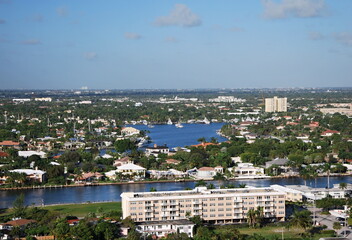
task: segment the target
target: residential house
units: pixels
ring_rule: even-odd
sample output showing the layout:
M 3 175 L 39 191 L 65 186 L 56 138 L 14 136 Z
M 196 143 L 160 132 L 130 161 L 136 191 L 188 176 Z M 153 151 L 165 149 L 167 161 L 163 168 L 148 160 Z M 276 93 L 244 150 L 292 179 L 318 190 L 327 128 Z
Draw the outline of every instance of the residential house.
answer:
M 271 161 L 266 162 L 266 163 L 265 167 L 268 168 L 269 168 L 274 165 L 281 166 L 285 166 L 287 165 L 289 161 L 288 159 L 283 159 L 277 158 Z
M 31 156 L 36 155 L 40 157 L 41 158 L 46 158 L 47 156 L 45 152 L 41 151 L 18 151 L 18 156 L 22 157 L 27 158 Z
M 218 166 L 214 168 L 212 167 L 202 167 L 197 170 L 196 177 L 200 179 L 211 179 L 218 173 L 223 174 L 223 168 L 220 166 Z
M 9 170 L 9 172 L 13 172 L 26 174 L 27 178 L 28 179 L 32 181 L 43 182 L 46 180 L 46 172 L 41 170 L 33 169 L 15 169 L 13 170 Z
M 159 154 L 169 154 L 170 150 L 169 149 L 166 145 L 162 146 L 157 146 L 159 145 L 155 144 L 151 147 L 147 147 L 145 151 L 145 152 L 147 156 L 154 155 L 156 157 L 158 157 Z
M 113 164 L 114 167 L 123 166 L 121 165 L 129 164 L 133 164 L 133 160 L 129 157 L 127 156 L 128 157 L 119 158 L 121 159 L 116 159 Z
M 254 167 L 252 163 L 238 163 L 237 167 L 234 167 L 233 169 L 233 173 L 234 173 L 236 177 L 257 177 L 261 175 L 264 176 L 264 168 L 258 167 Z
M 147 173 L 149 174 L 150 178 L 157 179 L 163 178 L 170 179 L 175 179 L 184 178 L 188 176 L 188 173 L 187 173 L 173 169 L 168 169 L 170 170 L 148 170 Z
M 10 221 L 9 221 L 5 223 L 1 223 L 0 226 L 0 230 L 4 230 L 4 229 L 8 230 L 12 230 L 14 227 L 18 227 L 23 229 L 25 227 L 30 224 L 34 223 L 37 221 L 30 219 L 18 219 Z
M 108 172 L 105 173 L 105 176 L 111 179 L 115 180 L 118 174 L 129 176 L 127 175 L 134 177 L 134 179 L 138 179 L 145 178 L 146 169 L 140 166 L 136 165 L 132 163 L 129 163 L 118 166 L 116 170 L 112 170 Z
M 137 129 L 132 127 L 124 127 L 126 128 L 122 128 L 121 133 L 122 135 L 129 136 L 138 135 L 140 134 L 140 130 Z
M 339 136 L 340 132 L 339 131 L 333 130 L 327 130 L 323 132 L 322 132 L 321 136 L 324 137 L 329 137 L 333 135 L 334 134 L 338 134 Z
M 20 143 L 19 142 L 9 141 L 2 141 L 0 142 L 0 146 L 3 150 L 4 147 L 18 149 L 19 151 L 20 147 Z
M 178 220 L 158 221 L 138 222 L 136 225 L 136 230 L 142 234 L 150 235 L 158 237 L 158 238 L 165 237 L 169 234 L 176 233 L 184 233 L 188 235 L 188 237 L 193 237 L 193 229 L 195 225 L 194 223 L 186 219 L 182 219 L 184 220 Z
M 177 165 L 181 163 L 181 161 L 180 160 L 172 159 L 166 159 L 165 163 L 166 161 L 166 165 L 167 164 Z

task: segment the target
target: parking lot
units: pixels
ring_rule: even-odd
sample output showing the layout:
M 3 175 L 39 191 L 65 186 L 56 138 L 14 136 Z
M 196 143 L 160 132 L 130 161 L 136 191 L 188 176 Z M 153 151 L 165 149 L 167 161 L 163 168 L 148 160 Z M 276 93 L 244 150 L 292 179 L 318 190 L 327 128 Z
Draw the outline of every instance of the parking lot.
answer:
M 338 229 L 337 231 L 338 235 L 342 237 L 344 237 L 344 236 L 349 239 L 352 239 L 352 229 L 348 228 L 349 227 L 344 226 L 345 222 L 343 221 L 338 221 L 343 219 L 338 219 L 334 216 L 330 215 L 322 215 L 321 213 L 321 209 L 318 208 L 314 209 L 313 207 L 309 207 L 308 210 L 312 212 L 314 217 L 314 210 L 316 214 L 315 220 L 315 224 L 318 225 L 325 225 L 329 228 L 327 229 L 333 229 L 334 231 L 333 226 L 334 222 L 338 222 L 343 225 L 339 231 Z

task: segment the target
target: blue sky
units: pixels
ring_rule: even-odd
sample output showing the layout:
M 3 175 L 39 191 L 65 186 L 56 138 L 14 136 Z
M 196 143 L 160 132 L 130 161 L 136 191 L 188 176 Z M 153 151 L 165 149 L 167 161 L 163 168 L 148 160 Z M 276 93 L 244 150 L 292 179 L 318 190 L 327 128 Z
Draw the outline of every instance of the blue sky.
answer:
M 0 83 L 2 89 L 77 89 L 83 86 L 93 89 L 218 88 L 306 87 L 352 87 L 352 0 L 346 0 L 194 0 L 177 1 L 169 0 L 106 0 L 102 1 L 94 0 L 0 0 Z

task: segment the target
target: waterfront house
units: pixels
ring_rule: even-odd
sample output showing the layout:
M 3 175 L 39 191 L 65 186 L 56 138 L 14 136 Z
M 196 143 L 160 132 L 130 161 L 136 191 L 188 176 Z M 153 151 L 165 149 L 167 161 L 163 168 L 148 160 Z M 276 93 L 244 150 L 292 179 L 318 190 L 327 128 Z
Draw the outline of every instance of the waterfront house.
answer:
M 147 173 L 149 174 L 150 178 L 154 179 L 158 179 L 162 178 L 167 179 L 175 179 L 184 178 L 188 176 L 188 173 L 187 173 L 173 169 L 168 169 L 170 170 L 148 170 Z
M 233 168 L 233 172 L 236 177 L 252 177 L 265 176 L 264 172 L 264 168 L 258 167 L 254 167 L 252 163 L 238 163 L 237 167 L 235 167 Z
M 271 166 L 275 165 L 280 167 L 285 166 L 287 165 L 289 161 L 288 159 L 283 159 L 277 158 L 271 161 L 266 162 L 265 166 L 266 168 L 270 168 Z
M 139 135 L 140 134 L 140 130 L 137 129 L 132 127 L 124 127 L 126 128 L 122 128 L 121 133 L 122 135 L 127 136 Z
M 116 167 L 121 166 L 127 164 L 133 164 L 133 160 L 129 157 L 127 157 L 129 156 L 118 159 L 114 160 L 113 166 Z
M 170 150 L 169 149 L 166 145 L 162 146 L 157 146 L 159 145 L 155 144 L 151 147 L 147 147 L 145 151 L 146 156 L 148 156 L 152 155 L 156 157 L 158 157 L 159 154 L 169 154 Z
M 90 182 L 98 181 L 103 179 L 104 177 L 104 175 L 98 172 L 86 172 L 88 173 L 83 173 L 82 175 L 77 177 L 77 180 L 81 181 Z
M 145 178 L 146 169 L 140 166 L 136 165 L 132 163 L 127 163 L 129 164 L 124 164 L 120 166 L 118 166 L 116 170 L 112 170 L 107 172 L 105 172 L 105 176 L 109 178 L 109 179 L 116 180 L 118 175 L 132 177 L 137 180 L 143 178 Z
M 219 166 L 218 166 L 214 168 L 212 167 L 202 167 L 198 169 L 197 170 L 196 177 L 199 179 L 211 179 L 218 173 L 223 174 L 223 167 Z
M 41 170 L 35 169 L 15 169 L 13 170 L 9 170 L 9 172 L 21 173 L 26 174 L 26 178 L 32 181 L 40 182 L 41 183 L 45 181 L 46 179 L 46 172 Z

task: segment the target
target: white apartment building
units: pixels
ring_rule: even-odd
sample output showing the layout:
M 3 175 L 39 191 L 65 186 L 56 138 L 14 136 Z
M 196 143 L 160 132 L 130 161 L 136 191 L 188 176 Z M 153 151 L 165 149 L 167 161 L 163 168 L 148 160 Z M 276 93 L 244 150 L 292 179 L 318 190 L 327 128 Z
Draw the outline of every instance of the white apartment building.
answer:
M 272 98 L 265 98 L 265 112 L 287 112 L 287 98 L 279 98 L 276 96 Z
M 263 208 L 263 213 L 265 218 L 281 221 L 285 220 L 285 193 L 269 188 L 254 188 L 222 189 L 208 189 L 205 187 L 198 187 L 193 190 L 153 192 L 125 192 L 121 194 L 122 201 L 123 219 L 129 216 L 136 222 L 164 221 L 173 220 L 183 220 L 193 216 L 198 215 L 206 221 L 216 224 L 227 223 L 246 222 L 247 218 L 247 212 L 251 209 Z

